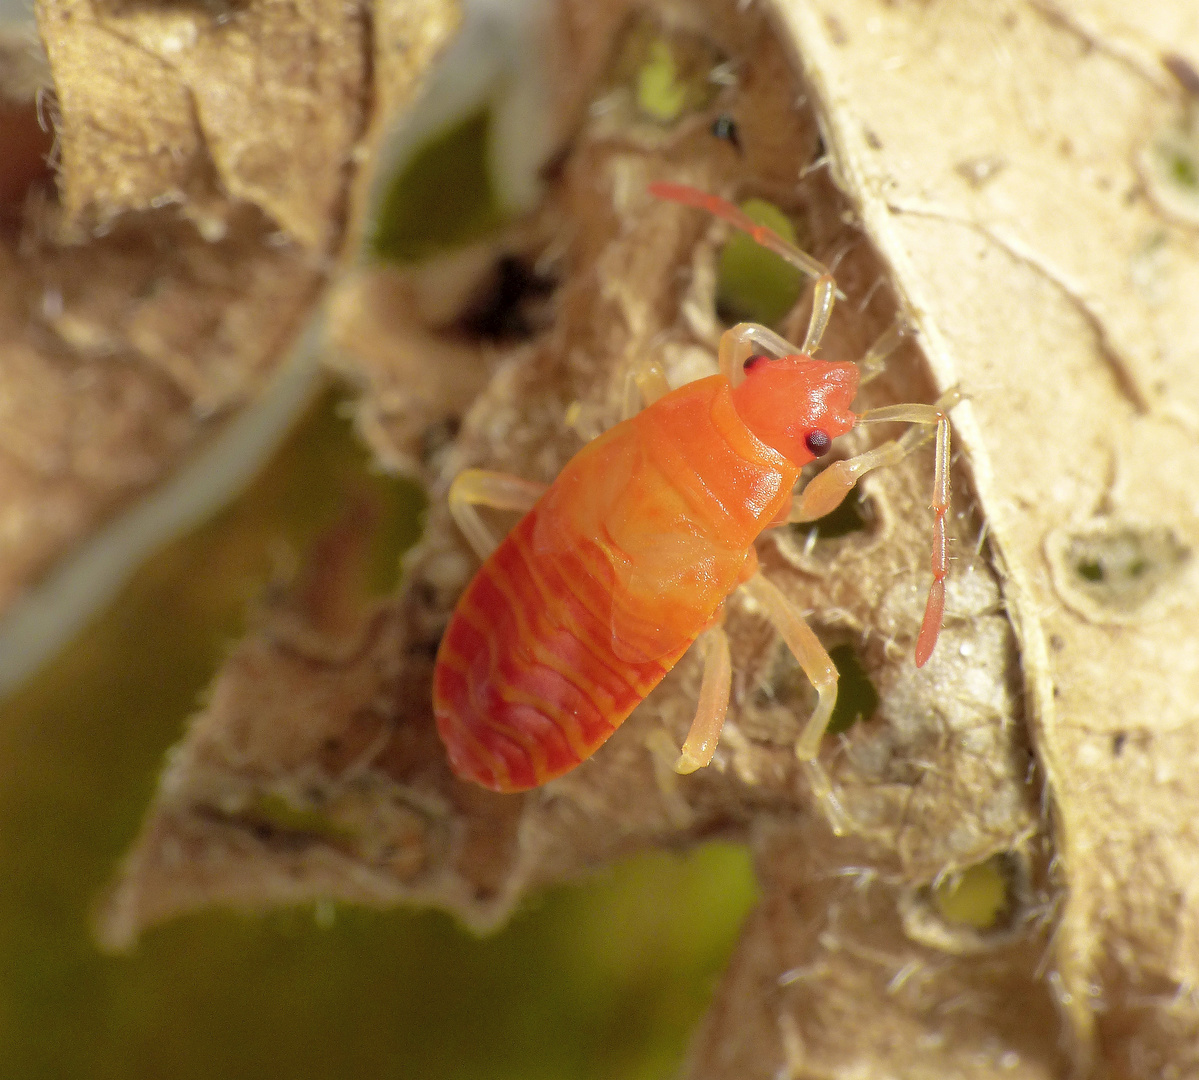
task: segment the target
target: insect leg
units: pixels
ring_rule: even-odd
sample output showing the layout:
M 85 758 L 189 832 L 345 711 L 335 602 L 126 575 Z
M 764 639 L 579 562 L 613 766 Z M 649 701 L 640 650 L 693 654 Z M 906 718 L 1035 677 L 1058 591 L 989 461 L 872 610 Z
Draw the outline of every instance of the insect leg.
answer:
M 626 380 L 624 399 L 622 410 L 622 419 L 627 419 L 636 414 L 643 405 L 649 406 L 670 392 L 671 388 L 664 369 L 658 361 L 641 359 L 631 366 Z
M 736 206 L 721 198 L 687 185 L 670 182 L 653 182 L 648 187 L 650 195 L 706 211 L 748 234 L 755 242 L 771 251 L 813 278 L 831 276 L 826 266 L 780 236 L 768 227 L 758 224 Z
M 810 521 L 823 516 L 837 506 L 862 475 L 878 467 L 895 464 L 935 435 L 936 445 L 933 494 L 930 506 L 934 513 L 931 565 L 933 577 L 915 650 L 915 664 L 921 668 L 930 657 L 939 635 L 944 613 L 944 584 L 948 571 L 948 559 L 945 520 L 949 504 L 950 433 L 948 411 L 962 399 L 957 387 L 947 391 L 934 405 L 904 404 L 873 409 L 859 416 L 858 422 L 906 422 L 916 425 L 897 440 L 892 440 L 862 455 L 833 464 L 807 485 L 789 517 L 790 521 Z
M 857 363 L 860 373 L 859 387 L 881 374 L 885 369 L 887 359 L 901 343 L 910 330 L 907 324 L 902 318 L 897 318 L 892 324 L 875 342 L 861 359 Z
M 747 234 L 757 243 L 815 279 L 816 283 L 812 314 L 802 350 L 803 355 L 810 355 L 818 346 L 830 316 L 834 298 L 846 298 L 839 292 L 829 268 L 767 227 L 759 224 L 736 206 L 723 199 L 687 185 L 668 182 L 656 182 L 649 185 L 650 195 L 704 210 L 725 221 Z
M 831 273 L 826 273 L 816 280 L 813 298 L 813 306 L 808 328 L 801 350 L 802 355 L 812 356 L 818 347 L 829 322 L 837 289 Z
M 799 348 L 780 335 L 761 324 L 751 323 L 739 323 L 723 333 L 720 340 L 718 352 L 719 372 L 735 384 L 741 377 L 743 364 L 750 356 L 761 353 L 769 354 L 777 358 L 797 354 Z
M 704 643 L 704 669 L 695 717 L 674 768 L 679 774 L 689 774 L 709 764 L 715 751 L 727 711 L 731 685 L 731 663 L 729 641 L 723 627 L 715 626 L 705 632 L 701 639 Z
M 485 506 L 493 509 L 526 512 L 530 510 L 546 489 L 546 485 L 504 473 L 477 469 L 467 469 L 455 476 L 448 493 L 448 502 L 451 515 L 477 555 L 484 560 L 495 550 L 499 542 L 477 511 L 476 506 Z
M 795 751 L 834 833 L 839 836 L 860 831 L 841 803 L 836 789 L 818 759 L 820 742 L 828 727 L 837 698 L 838 673 L 832 660 L 799 611 L 769 580 L 759 573 L 747 581 L 744 586 L 785 642 L 818 694 L 817 705 L 796 742 Z
M 788 519 L 792 523 L 813 521 L 834 510 L 863 475 L 877 468 L 893 465 L 935 436 L 948 447 L 948 411 L 958 404 L 962 396 L 958 388 L 952 388 L 933 405 L 903 404 L 870 410 L 858 416 L 858 423 L 887 422 L 905 422 L 918 425 L 897 440 L 892 440 L 858 456 L 833 463 L 806 485 Z M 937 491 L 948 482 L 947 469 L 940 469 L 935 484 Z
M 818 694 L 817 705 L 796 743 L 796 755 L 803 761 L 815 760 L 820 743 L 830 720 L 837 697 L 838 673 L 832 660 L 796 606 L 772 583 L 760 573 L 746 581 L 744 587 L 785 642 Z

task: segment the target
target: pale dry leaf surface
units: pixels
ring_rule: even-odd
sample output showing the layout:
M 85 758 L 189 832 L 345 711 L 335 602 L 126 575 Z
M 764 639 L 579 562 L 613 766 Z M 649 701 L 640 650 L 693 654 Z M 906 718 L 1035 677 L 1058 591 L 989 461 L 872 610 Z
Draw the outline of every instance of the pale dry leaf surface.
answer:
M 98 925 L 110 946 L 128 945 L 147 924 L 213 902 L 259 907 L 324 895 L 383 905 L 411 899 L 445 906 L 476 926 L 495 925 L 527 891 L 642 848 L 729 834 L 754 845 L 765 892 L 689 1065 L 688 1076 L 891 1075 L 903 1060 L 915 1075 L 1062 1076 L 1058 1018 L 1045 968 L 1054 901 L 1041 796 L 1025 733 L 1025 688 L 967 459 L 957 463 L 950 527 L 955 555 L 944 638 L 933 661 L 919 673 L 910 660 L 927 586 L 931 455 L 924 451 L 867 485 L 868 528 L 841 538 L 809 540 L 806 530 L 777 530 L 758 546 L 767 573 L 808 611 L 828 644 L 853 644 L 880 691 L 878 716 L 827 742 L 822 761 L 837 791 L 839 838 L 791 749 L 812 697 L 765 622 L 739 598 L 729 604 L 735 680 L 729 722 L 712 768 L 678 779 L 651 749 L 665 733 L 677 747 L 693 715 L 701 665 L 688 656 L 589 763 L 524 796 L 496 796 L 455 780 L 434 733 L 428 692 L 434 652 L 453 605 L 477 564 L 449 518 L 443 495 L 458 470 L 473 465 L 550 481 L 590 432 L 619 419 L 632 362 L 655 357 L 676 384 L 715 370 L 715 262 L 726 231 L 701 214 L 648 198 L 648 182 L 670 177 L 727 195 L 769 197 L 795 220 L 803 247 L 833 261 L 844 293 L 823 348 L 829 357 L 860 357 L 900 310 L 884 264 L 829 172 L 813 100 L 761 9 L 712 2 L 650 5 L 628 19 L 583 17 L 597 5 L 563 5 L 563 24 L 578 29 L 555 40 L 558 67 L 569 72 L 571 49 L 618 58 L 630 28 L 710 51 L 728 77 L 705 102 L 668 124 L 642 117 L 627 89 L 599 75 L 537 210 L 483 248 L 415 271 L 361 270 L 339 292 L 335 321 L 339 367 L 366 388 L 358 419 L 381 461 L 420 468 L 432 494 L 426 536 L 409 558 L 403 591 L 348 620 L 336 596 L 354 545 L 320 544 L 299 586 L 279 585 L 217 678 L 210 701 L 174 754 L 145 826 L 108 899 Z M 486 275 L 479 267 L 503 258 L 520 260 L 557 283 L 552 298 L 517 340 L 472 339 L 452 315 Z M 971 932 L 939 914 L 933 884 L 996 856 L 1009 868 L 1007 912 L 1000 925 Z M 920 349 L 909 342 L 870 390 L 869 402 L 933 399 L 936 391 Z M 439 372 L 418 370 L 424 348 L 478 380 L 472 401 Z M 712 135 L 712 121 L 723 112 L 737 119 L 741 148 Z M 804 300 L 787 323 L 802 334 Z M 382 314 L 373 295 L 398 301 Z
M 779 5 L 828 113 L 833 156 L 919 321 L 938 381 L 963 383 L 973 415 L 958 414 L 996 546 L 1011 576 L 1007 596 L 1021 639 L 1035 738 L 1057 810 L 1058 868 L 1068 895 L 1055 946 L 1081 1064 L 1116 1077 L 1190 1076 L 1199 1066 L 1195 795 L 1199 685 L 1199 580 L 1194 555 L 1199 535 L 1194 479 L 1199 473 L 1199 383 L 1193 378 L 1199 330 L 1199 239 L 1193 227 L 1166 211 L 1146 180 L 1144 163 L 1189 126 L 1195 103 L 1164 61 L 1199 57 L 1199 19 L 1192 5 L 1047 2 L 940 6 L 934 19 L 922 6 L 855 2 Z M 1185 156 L 1165 181 L 1193 186 Z

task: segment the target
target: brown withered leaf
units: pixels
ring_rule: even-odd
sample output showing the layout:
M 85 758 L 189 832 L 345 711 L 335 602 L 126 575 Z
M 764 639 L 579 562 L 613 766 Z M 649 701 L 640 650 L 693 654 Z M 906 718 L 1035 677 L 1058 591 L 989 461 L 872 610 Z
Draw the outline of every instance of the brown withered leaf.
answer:
M 338 230 L 352 150 L 362 131 L 370 85 L 366 11 L 357 5 L 321 0 L 153 7 L 123 0 L 46 0 L 38 5 L 39 22 L 52 67 L 62 118 L 60 127 L 64 204 L 68 226 L 105 224 L 123 212 L 176 203 L 213 239 L 229 228 L 230 200 L 254 204 L 294 241 L 317 252 L 326 249 Z
M 292 245 L 272 248 L 265 243 L 269 227 L 255 211 L 241 212 L 236 233 L 214 245 L 201 240 L 189 224 L 162 219 L 124 226 L 80 249 L 13 237 L 0 240 L 0 388 L 0 498 L 7 523 L 0 541 L 0 606 L 8 606 L 22 589 L 120 507 L 158 481 L 261 390 L 304 317 L 319 280 L 305 256 Z
M 127 946 L 147 924 L 207 903 L 260 907 L 324 895 L 383 905 L 407 899 L 446 906 L 477 926 L 495 925 L 528 890 L 649 845 L 681 845 L 718 834 L 744 838 L 756 851 L 765 893 L 690 1061 L 691 1077 L 947 1075 L 1046 1078 L 1065 1073 L 1050 936 L 1057 897 L 1041 789 L 1025 730 L 1029 695 L 1008 614 L 1007 578 L 996 571 L 970 455 L 956 462 L 950 528 L 955 554 L 944 637 L 931 663 L 918 673 L 910 661 L 927 583 L 931 454 L 924 451 L 867 484 L 868 529 L 810 545 L 805 531 L 776 530 L 758 546 L 767 573 L 806 610 L 828 644 L 854 644 L 880 692 L 878 716 L 827 742 L 822 761 L 836 799 L 819 797 L 791 749 L 810 697 L 767 626 L 740 598 L 729 603 L 736 680 L 729 720 L 713 767 L 680 779 L 663 764 L 662 741 L 677 747 L 693 713 L 700 663 L 689 655 L 589 763 L 528 796 L 493 796 L 451 776 L 434 732 L 428 695 L 433 655 L 454 601 L 476 566 L 444 507 L 444 490 L 460 468 L 476 465 L 549 481 L 583 440 L 619 416 L 633 360 L 654 356 L 677 382 L 714 370 L 716 253 L 726 230 L 701 214 L 649 199 L 646 184 L 667 177 L 735 197 L 766 196 L 794 217 L 805 249 L 833 261 L 847 300 L 838 306 L 823 349 L 828 357 L 859 357 L 901 311 L 894 275 L 829 170 L 815 98 L 761 10 L 710 0 L 685 7 L 650 5 L 647 25 L 670 40 L 698 34 L 736 77 L 700 109 L 666 125 L 642 117 L 606 83 L 553 172 L 544 205 L 492 244 L 492 254 L 534 265 L 558 280 L 550 318 L 517 343 L 473 340 L 424 299 L 420 275 L 356 276 L 337 314 L 339 365 L 367 386 L 364 429 L 384 462 L 420 462 L 432 494 L 426 538 L 410 558 L 401 595 L 366 607 L 349 623 L 336 596 L 349 556 L 333 538 L 314 552 L 301 587 L 267 597 L 255 629 L 235 650 L 167 771 L 144 828 L 100 914 L 99 934 L 110 947 Z M 938 883 L 995 857 L 1005 869 L 1006 915 L 981 931 L 956 924 L 936 902 Z M 909 341 L 869 390 L 868 402 L 934 399 L 943 374 Z M 441 336 L 441 354 L 488 383 L 469 407 L 438 371 L 403 398 L 421 342 Z M 735 116 L 741 147 L 711 134 L 718 114 Z M 467 267 L 441 277 L 446 295 L 466 296 Z M 371 295 L 403 297 L 400 313 L 372 311 Z M 557 39 L 559 66 L 568 71 L 572 37 Z M 619 23 L 596 20 L 618 50 Z M 902 308 L 923 332 L 926 307 Z
M 104 526 L 155 493 L 180 470 L 279 387 L 313 383 L 316 368 L 293 349 L 341 242 L 351 168 L 372 90 L 367 14 L 353 5 L 170 5 L 51 2 L 38 7 L 53 88 L 26 78 L 4 98 L 5 145 L 13 156 L 40 117 L 57 121 L 58 198 L 34 140 L 27 169 L 6 157 L 0 242 L 0 611 L 7 608 Z M 412 95 L 452 23 L 453 6 L 427 6 L 427 20 L 401 19 L 384 44 L 393 51 L 391 100 Z M 6 625 L 0 685 L 12 682 L 45 646 L 29 643 L 42 598 L 37 592 Z M 202 498 L 180 490 L 177 506 Z M 136 546 L 140 525 L 124 530 Z M 270 445 L 269 434 L 247 440 Z

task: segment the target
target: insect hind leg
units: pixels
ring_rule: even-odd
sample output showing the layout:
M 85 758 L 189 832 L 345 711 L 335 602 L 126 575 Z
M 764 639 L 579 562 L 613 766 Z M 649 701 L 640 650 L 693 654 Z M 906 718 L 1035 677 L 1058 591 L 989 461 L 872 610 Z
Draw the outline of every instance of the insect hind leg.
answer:
M 704 643 L 704 668 L 695 717 L 674 768 L 680 774 L 688 774 L 708 765 L 713 757 L 726 716 L 731 687 L 731 660 L 729 638 L 721 626 L 713 626 L 700 638 Z
M 828 726 L 837 698 L 838 672 L 831 658 L 796 606 L 771 582 L 760 573 L 750 579 L 742 586 L 782 638 L 818 694 L 816 707 L 805 725 L 795 748 L 797 756 L 804 761 L 814 760 L 817 756 L 821 740 Z
M 795 745 L 795 751 L 831 827 L 838 836 L 862 831 L 843 807 L 832 782 L 818 759 L 820 743 L 827 730 L 837 698 L 839 676 L 833 661 L 796 606 L 772 583 L 759 572 L 742 586 L 783 639 L 818 694 L 816 707 L 804 727 Z
M 546 490 L 546 485 L 501 472 L 477 469 L 467 469 L 457 475 L 451 485 L 447 498 L 451 514 L 462 533 L 481 560 L 486 560 L 499 544 L 499 540 L 478 513 L 477 507 L 484 506 L 494 509 L 527 513 Z

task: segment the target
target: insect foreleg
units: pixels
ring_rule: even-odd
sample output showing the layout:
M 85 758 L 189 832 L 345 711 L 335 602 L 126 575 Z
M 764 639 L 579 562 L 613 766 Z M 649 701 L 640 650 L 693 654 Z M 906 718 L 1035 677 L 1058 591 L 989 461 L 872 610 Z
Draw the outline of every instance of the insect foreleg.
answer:
M 719 371 L 734 384 L 741 378 L 743 364 L 751 356 L 761 353 L 773 355 L 776 359 L 798 353 L 798 347 L 765 326 L 755 323 L 739 323 L 723 333 L 720 340 L 718 352 Z
M 714 626 L 705 632 L 700 639 L 704 644 L 704 669 L 695 717 L 674 768 L 679 774 L 688 774 L 708 765 L 713 757 L 726 716 L 731 686 L 731 662 L 729 640 L 722 627 Z
M 449 509 L 457 525 L 480 559 L 486 560 L 499 544 L 499 540 L 483 520 L 475 507 L 481 506 L 524 513 L 530 510 L 546 489 L 546 485 L 504 473 L 468 468 L 456 476 L 448 492 Z
M 905 422 L 918 425 L 897 440 L 889 441 L 863 454 L 832 464 L 807 484 L 787 519 L 792 523 L 813 521 L 836 509 L 861 477 L 877 468 L 894 465 L 935 436 L 948 447 L 948 411 L 961 400 L 961 391 L 954 387 L 932 405 L 916 404 L 902 404 L 870 410 L 858 416 L 858 423 L 885 422 Z M 947 468 L 943 467 L 938 456 L 938 475 L 934 481 L 934 490 L 939 493 L 947 483 Z
M 943 622 L 945 582 L 948 570 L 948 559 L 945 520 L 949 504 L 950 433 L 948 411 L 962 399 L 961 391 L 955 387 L 948 391 L 933 405 L 903 404 L 873 409 L 859 416 L 858 422 L 905 422 L 917 425 L 897 440 L 890 441 L 862 455 L 833 464 L 809 483 L 788 518 L 794 522 L 812 521 L 830 512 L 841 502 L 861 476 L 875 468 L 895 464 L 934 436 L 927 428 L 934 427 L 936 446 L 933 494 L 930 506 L 934 513 L 931 565 L 933 577 L 915 650 L 916 665 L 921 668 L 931 656 Z

